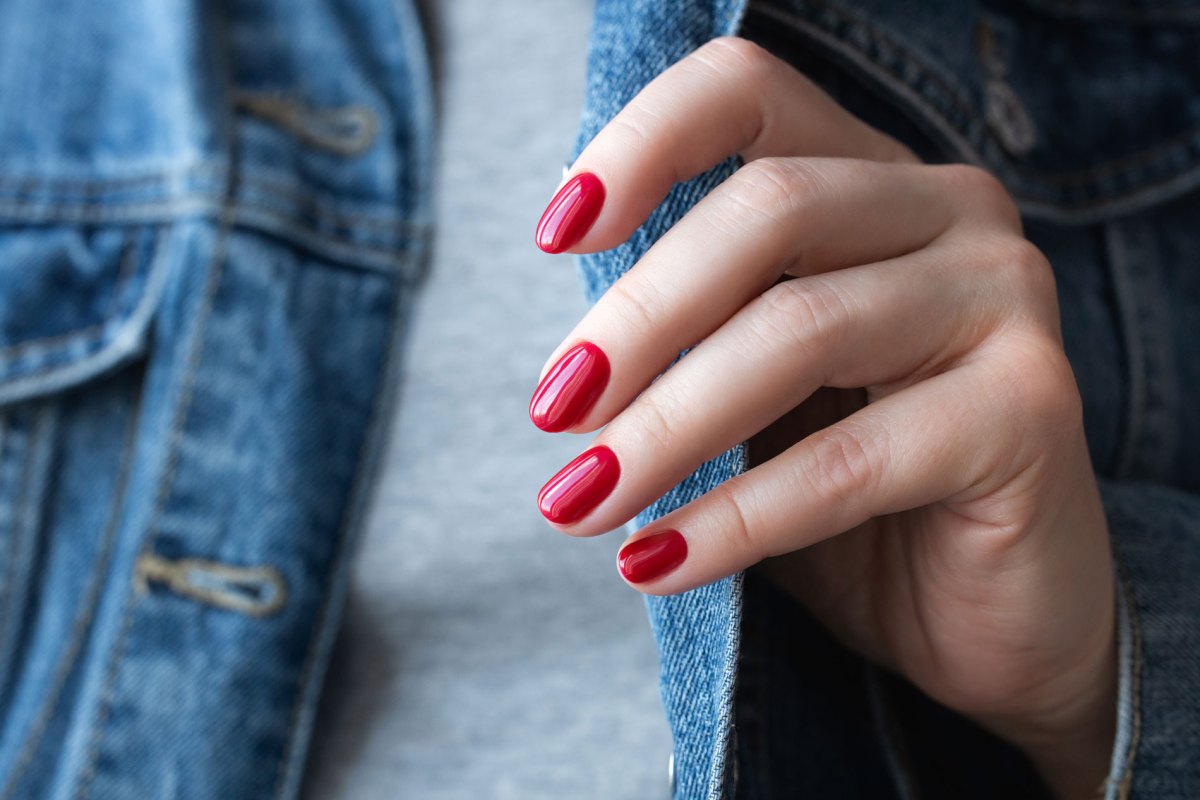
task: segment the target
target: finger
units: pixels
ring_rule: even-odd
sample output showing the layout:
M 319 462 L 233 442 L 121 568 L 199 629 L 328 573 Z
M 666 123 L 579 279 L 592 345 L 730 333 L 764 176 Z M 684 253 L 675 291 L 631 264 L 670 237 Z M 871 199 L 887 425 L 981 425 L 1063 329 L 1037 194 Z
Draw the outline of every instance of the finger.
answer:
M 959 165 L 932 166 L 881 164 L 860 159 L 762 159 L 744 168 L 695 207 L 602 296 L 550 358 L 530 407 L 532 421 L 546 431 L 590 431 L 609 421 L 681 352 L 707 336 L 741 307 L 775 283 L 782 274 L 806 275 L 889 258 L 925 247 L 971 209 L 992 179 L 980 170 Z M 585 358 L 578 348 L 592 349 L 594 358 Z
M 673 594 L 705 584 L 748 567 L 767 557 L 797 550 L 849 530 L 874 517 L 919 507 L 951 498 L 970 487 L 978 487 L 1003 472 L 997 468 L 1012 455 L 1007 444 L 1028 420 L 1028 412 L 1020 412 L 1009 386 L 998 385 L 988 366 L 976 361 L 870 404 L 842 421 L 804 439 L 779 456 L 727 482 L 634 535 L 621 549 L 618 562 L 623 577 L 641 591 L 658 595 Z
M 722 38 L 708 43 L 661 74 L 645 88 L 593 139 L 576 161 L 538 225 L 536 241 L 545 252 L 592 252 L 613 247 L 626 240 L 660 203 L 674 183 L 691 178 L 736 153 L 748 161 L 767 156 L 838 156 L 884 161 L 919 161 L 908 148 L 851 115 L 797 70 L 746 39 Z
M 985 280 L 962 280 L 971 256 L 964 243 L 955 242 L 892 260 L 783 282 L 746 306 L 646 390 L 605 428 L 588 453 L 607 449 L 613 465 L 604 470 L 591 463 L 570 465 L 568 480 L 557 479 L 540 500 L 546 518 L 573 535 L 592 535 L 613 529 L 635 515 L 710 458 L 747 439 L 802 402 L 821 386 L 844 387 L 879 386 L 921 380 L 975 347 L 997 315 L 995 293 Z M 563 506 L 564 490 L 582 483 L 596 488 L 580 496 L 577 488 Z M 623 477 L 617 486 L 605 477 L 617 472 Z

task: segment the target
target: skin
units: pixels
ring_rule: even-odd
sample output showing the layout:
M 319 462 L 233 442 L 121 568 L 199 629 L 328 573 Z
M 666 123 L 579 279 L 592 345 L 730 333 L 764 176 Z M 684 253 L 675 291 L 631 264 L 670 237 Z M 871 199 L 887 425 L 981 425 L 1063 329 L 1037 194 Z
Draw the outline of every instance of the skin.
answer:
M 621 526 L 707 459 L 750 439 L 753 468 L 633 535 L 631 541 L 671 527 L 687 538 L 688 558 L 669 574 L 632 588 L 653 595 L 677 594 L 753 566 L 795 596 L 842 642 L 1025 750 L 1059 798 L 1093 797 L 1107 772 L 1114 732 L 1116 669 L 1112 559 L 1106 522 L 1087 452 L 1079 393 L 1062 345 L 1054 278 L 1045 256 L 1024 238 L 1017 208 L 997 179 L 972 165 L 923 165 L 905 146 L 853 117 L 794 69 L 745 40 L 720 38 L 660 75 L 597 136 L 571 170 L 599 175 L 608 193 L 598 220 L 570 253 L 596 252 L 622 243 L 661 201 L 671 186 L 737 153 L 746 165 L 696 206 L 608 291 L 547 360 L 547 367 L 581 339 L 601 346 L 613 369 L 606 391 L 573 433 L 604 429 L 593 444 L 607 444 L 621 461 L 621 478 L 613 492 L 583 520 L 555 527 L 573 536 L 593 536 Z M 703 342 L 656 382 L 678 351 Z

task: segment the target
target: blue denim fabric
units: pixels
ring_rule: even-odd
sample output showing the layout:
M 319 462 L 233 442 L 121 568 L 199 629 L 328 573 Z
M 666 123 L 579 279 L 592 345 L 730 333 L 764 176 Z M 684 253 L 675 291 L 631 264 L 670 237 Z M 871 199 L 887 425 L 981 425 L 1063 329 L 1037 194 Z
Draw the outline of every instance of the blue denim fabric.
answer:
M 405 315 L 420 273 L 426 241 L 432 116 L 424 49 L 410 4 L 380 0 L 303 6 L 270 0 L 240 2 L 5 0 L 0 3 L 0 800 L 171 798 L 205 800 L 294 796 L 345 587 L 348 546 L 362 509 Z
M 814 79 L 853 113 L 908 144 L 929 162 L 960 161 L 982 165 L 1003 181 L 1020 205 L 1029 239 L 1049 257 L 1057 277 L 1065 345 L 1083 395 L 1086 433 L 1108 514 L 1117 562 L 1120 677 L 1117 736 L 1104 797 L 1200 798 L 1200 595 L 1193 580 L 1200 566 L 1200 407 L 1188 397 L 1200 381 L 1200 108 L 1200 2 L 1160 4 L 1133 0 L 899 3 L 894 0 L 675 0 L 668 2 L 598 0 L 588 90 L 577 151 L 651 78 L 711 37 L 734 32 L 756 40 Z M 873 797 L 1038 797 L 1046 794 L 1022 755 L 837 645 L 807 615 L 750 571 L 681 596 L 647 600 L 662 659 L 662 696 L 675 739 L 677 798 Z M 677 188 L 625 246 L 579 260 L 589 296 L 594 300 L 691 206 L 737 166 L 731 161 Z M 680 506 L 746 468 L 743 445 L 705 465 L 638 518 L 639 526 Z

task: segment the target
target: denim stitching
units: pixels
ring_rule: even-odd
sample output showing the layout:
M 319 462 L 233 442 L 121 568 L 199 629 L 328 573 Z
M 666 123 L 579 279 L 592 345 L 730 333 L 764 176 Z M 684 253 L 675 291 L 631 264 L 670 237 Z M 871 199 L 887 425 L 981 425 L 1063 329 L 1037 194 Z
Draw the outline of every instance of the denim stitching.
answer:
M 1123 431 L 1117 446 L 1113 476 L 1119 479 L 1127 477 L 1131 469 L 1137 442 L 1141 437 L 1146 387 L 1144 348 L 1135 312 L 1134 289 L 1125 267 L 1126 251 L 1124 239 L 1117 224 L 1104 226 L 1104 245 L 1107 252 L 1115 302 L 1126 363 L 1126 398 Z
M 277 237 L 324 258 L 334 267 L 349 269 L 363 269 L 385 273 L 399 272 L 404 278 L 414 277 L 404 270 L 411 262 L 403 253 L 417 245 L 408 238 L 385 244 L 386 249 L 351 240 L 314 232 L 293 222 L 273 209 L 241 203 L 232 207 L 230 211 L 238 227 Z M 124 223 L 134 222 L 138 224 L 174 221 L 187 218 L 190 211 L 201 217 L 220 216 L 221 206 L 211 199 L 189 205 L 151 205 L 142 207 L 108 208 L 97 206 L 85 210 L 93 213 L 80 213 L 83 209 L 73 208 L 71 213 L 56 217 L 48 214 L 30 214 L 23 217 L 23 221 L 45 222 Z M 0 202 L 0 215 L 18 216 L 12 207 Z M 262 211 L 261 215 L 253 215 L 254 211 Z
M 1125 426 L 1118 445 L 1114 477 L 1121 478 L 1145 477 L 1158 478 L 1167 476 L 1173 454 L 1175 403 L 1178 397 L 1170 362 L 1172 346 L 1169 330 L 1164 329 L 1163 306 L 1152 293 L 1159 285 L 1154 255 L 1130 247 L 1128 224 L 1113 224 L 1104 226 L 1104 243 L 1119 319 L 1121 337 L 1127 362 L 1127 405 L 1124 417 Z
M 229 169 L 225 182 L 225 197 L 218 223 L 203 294 L 192 327 L 192 339 L 182 377 L 182 391 L 172 419 L 167 441 L 166 459 L 139 548 L 139 557 L 152 553 L 157 537 L 156 529 L 170 494 L 182 447 L 182 431 L 190 411 L 207 326 L 217 291 L 223 277 L 228 243 L 232 227 L 232 201 L 237 185 L 237 153 L 233 152 L 229 161 Z M 139 599 L 132 582 L 126 589 L 118 631 L 105 667 L 100 695 L 84 760 L 85 765 L 80 774 L 75 800 L 88 800 L 98 769 L 99 752 L 109 714 L 116 697 L 116 680 Z M 228 35 L 224 6 L 211 9 L 215 26 Z M 230 82 L 230 67 L 226 53 L 223 81 L 228 88 Z M 233 119 L 227 113 L 223 119 L 227 135 L 233 131 Z M 236 136 L 229 136 L 227 141 L 236 142 Z
M 218 169 L 218 165 L 203 164 L 195 167 L 159 173 L 130 179 L 127 185 L 119 179 L 73 182 L 35 177 L 0 176 L 0 194 L 7 195 L 6 203 L 13 207 L 33 206 L 68 209 L 80 205 L 105 205 L 104 196 L 117 189 L 151 186 L 169 192 L 171 187 L 194 176 L 201 176 Z M 426 224 L 412 222 L 391 212 L 362 209 L 343 210 L 337 205 L 321 198 L 325 193 L 318 186 L 307 192 L 291 184 L 271 170 L 260 168 L 240 176 L 238 185 L 244 189 L 261 189 L 299 203 L 317 208 L 322 215 L 351 224 L 400 231 L 425 228 Z M 156 206 L 195 196 L 210 196 L 216 193 L 189 191 L 182 195 L 168 196 L 164 200 L 110 201 L 111 205 Z M 37 199 L 41 187 L 49 189 L 51 196 L 45 199 Z M 63 197 L 68 193 L 80 194 L 79 198 Z
M 156 528 L 168 498 L 179 458 L 182 439 L 182 430 L 189 412 L 208 319 L 223 272 L 229 228 L 227 220 L 222 220 L 218 230 L 209 267 L 210 271 L 194 326 L 195 332 L 184 375 L 183 389 L 168 438 L 167 458 L 147 523 L 140 550 L 142 555 L 152 552 L 156 537 Z M 127 590 L 119 631 L 106 667 L 100 699 L 85 760 L 86 766 L 81 774 L 75 800 L 87 800 L 96 773 L 100 742 L 112 703 L 115 699 L 117 670 L 123 657 L 125 644 L 133 621 L 137 595 L 135 591 Z
M 1037 10 L 1056 15 L 1081 18 L 1089 20 L 1116 20 L 1137 23 L 1177 23 L 1200 22 L 1200 9 L 1194 3 L 1158 4 L 1151 8 L 1135 8 L 1123 3 L 1111 3 L 1093 0 L 1024 0 L 1027 4 Z
M 40 421 L 43 415 L 42 403 L 31 406 L 27 414 L 26 432 L 24 439 L 25 452 L 21 455 L 22 465 L 17 490 L 12 502 L 8 545 L 6 549 L 9 559 L 5 567 L 3 594 L 0 603 L 0 648 L 5 644 L 15 614 L 12 606 L 18 599 L 14 590 L 18 558 L 17 543 L 20 539 L 25 518 L 24 508 L 32 477 L 33 466 L 43 427 Z M 0 678 L 7 683 L 14 653 L 10 651 L 0 652 L 0 666 L 7 667 L 1 671 Z M 0 683 L 0 697 L 5 693 L 4 683 Z
M 15 493 L 9 505 L 7 539 L 4 550 L 6 557 L 4 568 L 4 581 L 0 582 L 0 693 L 4 692 L 4 687 L 8 681 L 8 672 L 13 655 L 11 651 L 4 649 L 4 642 L 7 632 L 8 622 L 12 617 L 11 605 L 16 591 L 12 585 L 16 578 L 17 564 L 16 551 L 18 535 L 17 526 L 19 511 L 25 496 L 25 486 L 28 482 L 30 453 L 29 446 L 29 434 L 26 434 L 25 440 L 26 451 L 18 456 L 24 465 L 20 471 Z M 5 413 L 5 450 L 0 452 L 0 457 L 7 461 L 8 450 L 14 450 L 11 446 L 13 425 L 10 413 Z
M 63 191 L 70 191 L 86 194 L 100 194 L 108 190 L 136 188 L 145 186 L 174 184 L 193 175 L 211 175 L 219 177 L 228 171 L 228 166 L 220 161 L 196 162 L 185 167 L 118 177 L 102 178 L 65 178 L 0 172 L 0 191 L 12 187 L 19 189 L 27 187 L 49 187 Z
M 347 580 L 348 559 L 362 523 L 360 518 L 374 482 L 372 474 L 378 466 L 380 447 L 391 420 L 390 403 L 383 403 L 397 391 L 397 378 L 404 353 L 402 337 L 411 313 L 412 296 L 409 289 L 398 285 L 392 311 L 391 338 L 372 401 L 367 431 L 357 457 L 355 476 L 339 528 L 337 544 L 326 580 L 292 709 L 284 751 L 278 766 L 273 796 L 277 800 L 287 800 L 297 792 L 303 772 L 309 735 L 302 735 L 305 713 L 315 714 L 315 707 L 308 707 L 310 684 L 323 679 L 326 666 L 320 658 L 331 646 L 329 625 L 339 622 L 344 595 L 335 590 L 340 580 Z M 414 121 L 416 168 L 403 195 L 426 202 L 432 188 L 433 112 L 425 87 L 430 83 L 428 56 L 421 27 L 412 3 L 390 2 L 401 35 L 406 36 L 404 52 L 417 55 L 406 58 L 406 70 L 415 104 Z M 404 262 L 418 266 L 405 271 L 416 274 L 427 254 L 427 233 L 431 228 L 423 212 L 416 229 L 425 233 L 415 238 L 412 249 L 402 254 Z
M 1140 740 L 1142 722 L 1140 697 L 1143 654 L 1143 644 L 1139 612 L 1136 603 L 1136 595 L 1123 567 L 1119 567 L 1119 571 L 1132 633 L 1132 677 L 1131 681 L 1132 727 L 1130 740 L 1123 767 L 1123 772 L 1118 790 L 1118 800 L 1127 800 L 1132 790 L 1133 767 Z
M 110 203 L 99 201 L 87 203 L 0 200 L 0 216 L 11 217 L 21 221 L 35 220 L 40 221 L 89 222 L 131 220 L 147 214 L 178 213 L 192 209 L 202 209 L 211 214 L 218 212 L 224 205 L 218 196 L 205 193 L 192 193 L 163 201 L 148 201 L 136 203 Z M 290 223 L 331 221 L 339 233 L 367 233 L 363 229 L 372 228 L 390 234 L 389 238 L 399 238 L 416 233 L 423 234 L 426 227 L 401 220 L 390 221 L 346 214 L 328 209 L 320 211 L 317 215 L 301 219 L 297 215 L 283 213 L 276 207 L 269 205 L 265 199 L 257 201 L 240 200 L 232 207 L 264 210 L 287 218 Z M 286 198 L 302 204 L 315 204 L 319 202 L 310 196 L 297 194 Z M 334 238 L 338 234 L 323 234 Z
M 100 595 L 108 569 L 118 526 L 124 506 L 124 497 L 134 449 L 135 436 L 141 408 L 141 394 L 137 392 L 127 428 L 121 464 L 114 489 L 114 499 L 97 556 L 65 649 L 59 659 L 39 711 L 30 727 L 12 770 L 0 791 L 0 799 L 11 800 L 16 791 L 20 778 L 32 762 L 59 701 L 69 675 L 77 661 L 99 603 Z
M 221 224 L 214 246 L 209 275 L 195 325 L 194 338 L 183 380 L 184 390 L 179 402 L 168 439 L 167 459 L 143 537 L 141 551 L 143 555 L 152 551 L 156 536 L 155 530 L 169 494 L 179 457 L 183 428 L 190 405 L 208 318 L 223 271 L 228 233 L 227 224 Z M 116 673 L 123 656 L 124 646 L 133 620 L 137 594 L 133 591 L 127 591 L 119 631 L 107 664 L 100 700 L 86 759 L 87 765 L 81 774 L 76 800 L 86 800 L 96 772 L 100 741 L 110 708 L 115 698 Z

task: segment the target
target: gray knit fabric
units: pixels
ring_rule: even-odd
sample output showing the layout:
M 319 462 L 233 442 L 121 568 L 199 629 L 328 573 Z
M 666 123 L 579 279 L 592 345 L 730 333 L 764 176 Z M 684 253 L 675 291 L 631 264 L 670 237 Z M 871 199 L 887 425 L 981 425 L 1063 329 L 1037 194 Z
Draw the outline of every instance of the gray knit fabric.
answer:
M 612 562 L 623 533 L 576 541 L 553 531 L 540 519 L 534 499 L 541 482 L 585 446 L 587 438 L 539 433 L 528 421 L 526 406 L 542 361 L 586 310 L 572 259 L 542 255 L 532 243 L 536 219 L 557 184 L 572 142 L 582 93 L 590 3 L 583 0 L 438 0 L 432 3 L 441 116 L 436 242 L 431 273 L 416 311 L 390 446 L 356 566 L 347 612 L 317 725 L 305 793 L 307 800 L 475 800 L 664 800 L 670 738 L 657 695 L 657 661 L 640 597 L 620 582 Z

